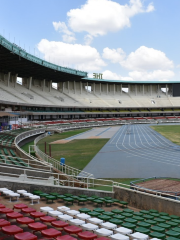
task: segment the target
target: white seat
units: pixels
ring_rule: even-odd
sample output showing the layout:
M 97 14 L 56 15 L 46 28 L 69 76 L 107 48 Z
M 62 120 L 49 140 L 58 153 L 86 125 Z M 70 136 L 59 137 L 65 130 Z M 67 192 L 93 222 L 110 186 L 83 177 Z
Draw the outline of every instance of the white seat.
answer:
M 0 188 L 0 192 L 7 191 L 10 189 L 4 188 Z
M 96 218 L 88 218 L 88 220 L 87 221 L 94 224 L 99 224 L 103 223 L 103 220 Z
M 14 191 L 9 190 L 5 190 L 4 189 L 3 194 L 8 195 L 10 194 L 8 193 L 14 193 Z
M 17 193 L 21 194 L 26 193 L 28 192 L 25 190 L 17 190 Z
M 84 230 L 91 231 L 97 230 L 99 227 L 97 225 L 89 223 L 85 224 L 84 224 L 81 226 Z
M 9 193 L 10 201 L 10 203 L 12 198 L 16 198 L 16 200 L 17 202 L 20 196 L 20 194 L 16 193 Z
M 61 207 L 57 207 L 57 210 L 61 212 L 66 212 L 70 210 L 70 208 L 65 206 L 59 206 Z
M 60 215 L 63 215 L 63 213 L 59 211 L 49 211 L 48 214 L 50 216 L 56 217 Z
M 72 219 L 68 221 L 70 222 L 69 223 L 73 225 L 80 226 L 86 223 L 85 222 L 85 221 L 78 219 Z
M 101 223 L 100 225 L 105 228 L 108 229 L 112 230 L 110 229 L 116 229 L 117 227 L 117 225 L 109 222 L 103 222 L 105 223 Z
M 44 207 L 40 207 L 40 211 L 46 213 L 48 213 L 50 211 L 54 211 L 54 209 L 48 206 Z
M 112 235 L 113 233 L 113 231 L 103 228 L 101 228 L 94 231 L 97 235 L 103 236 L 107 236 L 105 237 Z
M 65 212 L 68 213 L 66 214 L 73 216 L 75 216 L 81 212 L 74 210 L 69 210 Z
M 121 227 L 117 228 L 113 231 L 116 233 L 120 233 L 125 235 L 130 234 L 133 232 L 132 230 L 127 228 Z
M 76 217 L 80 219 L 85 220 L 91 218 L 91 216 L 87 214 L 83 213 L 79 213 L 81 214 L 77 214 Z
M 64 215 L 60 215 L 59 214 L 58 219 L 65 221 L 68 221 L 72 219 L 73 219 L 73 217 L 69 215 L 65 214 Z
M 23 193 L 21 194 L 25 197 L 28 197 L 34 194 L 30 193 Z
M 155 238 L 150 239 L 153 240 L 159 240 L 161 239 Z
M 111 239 L 116 240 L 129 240 L 129 237 L 119 233 L 117 233 L 115 234 L 110 236 Z
M 31 204 L 29 205 L 34 205 L 34 199 L 36 202 L 36 199 L 39 205 L 39 202 L 40 196 L 35 195 L 31 195 L 31 196 L 28 197 L 31 199 Z
M 132 239 L 145 240 L 149 239 L 149 236 L 145 234 L 137 232 L 136 232 L 132 234 L 130 234 L 130 236 Z

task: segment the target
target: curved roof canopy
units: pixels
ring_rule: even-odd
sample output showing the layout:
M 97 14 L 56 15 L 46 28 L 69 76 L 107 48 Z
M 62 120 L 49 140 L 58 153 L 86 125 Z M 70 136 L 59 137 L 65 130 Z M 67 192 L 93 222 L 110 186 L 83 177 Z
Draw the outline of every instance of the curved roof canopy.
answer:
M 18 74 L 18 76 L 23 78 L 28 77 L 32 77 L 36 79 L 42 79 L 51 80 L 54 82 L 59 82 L 71 80 L 77 81 L 82 79 L 82 77 L 87 77 L 87 72 L 85 72 L 69 68 L 59 66 L 46 61 L 36 57 L 28 53 L 24 50 L 18 46 L 10 42 L 2 36 L 0 34 L 0 72 L 2 72 L 6 73 L 11 72 L 11 74 Z

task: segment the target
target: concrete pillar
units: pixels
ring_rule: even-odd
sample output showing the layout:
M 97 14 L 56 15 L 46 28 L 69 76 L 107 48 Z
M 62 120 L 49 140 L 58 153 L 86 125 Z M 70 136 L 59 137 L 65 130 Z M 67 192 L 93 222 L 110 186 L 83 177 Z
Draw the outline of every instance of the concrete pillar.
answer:
M 107 84 L 107 96 L 108 94 L 108 82 Z
M 43 79 L 42 82 L 42 91 L 46 90 L 45 89 L 45 81 L 47 80 Z
M 88 81 L 87 83 L 87 93 L 88 91 Z
M 150 94 L 152 97 L 152 85 L 150 85 Z
M 157 86 L 157 93 L 159 96 L 159 83 Z
M 101 82 L 100 84 L 100 96 L 101 94 Z
M 168 95 L 167 88 L 167 83 L 166 86 L 166 97 Z
M 14 79 L 14 89 L 16 87 L 18 74 L 15 74 Z
M 142 91 L 144 96 L 144 83 L 142 87 L 143 87 Z
M 76 82 L 74 80 L 74 94 L 76 94 Z
M 82 82 L 80 82 L 80 94 L 82 94 Z
M 135 94 L 137 97 L 137 85 L 135 85 Z
M 65 82 L 62 82 L 62 93 L 64 93 L 64 86 Z
M 68 91 L 69 94 L 69 80 L 68 83 L 68 87 L 67 85 Z
M 29 81 L 28 88 L 30 91 L 32 84 L 32 77 L 30 77 L 28 83 Z
M 11 74 L 11 72 L 8 72 L 7 79 L 7 86 L 9 87 L 10 78 Z
M 122 84 L 120 84 L 120 93 L 122 96 Z
M 114 96 L 115 94 L 115 83 L 114 85 Z
M 95 83 L 93 83 L 94 86 L 93 89 L 94 94 L 96 92 L 95 87 Z
M 52 86 L 52 80 L 50 80 L 49 83 L 49 92 L 51 92 Z

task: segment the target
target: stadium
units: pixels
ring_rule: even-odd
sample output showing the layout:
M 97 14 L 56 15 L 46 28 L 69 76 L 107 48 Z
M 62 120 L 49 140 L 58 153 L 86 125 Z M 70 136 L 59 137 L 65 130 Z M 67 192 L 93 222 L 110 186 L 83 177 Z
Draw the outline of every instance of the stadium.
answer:
M 0 38 L 0 201 L 0 239 L 33 240 L 51 239 L 62 240 L 160 240 L 180 240 L 180 137 L 180 81 L 163 78 L 133 80 L 129 77 L 124 80 L 120 76 L 118 79 L 104 78 L 101 71 L 90 72 L 81 70 L 53 63 L 29 52 L 3 34 Z M 149 54 L 152 48 L 148 48 L 148 53 L 143 59 L 143 67 L 146 60 L 151 66 L 151 57 L 159 62 L 159 56 L 163 58 L 162 69 L 152 73 L 172 75 L 173 64 L 162 52 L 153 50 L 153 56 Z M 103 53 L 104 59 L 108 59 L 125 66 L 132 55 L 137 54 L 137 50 L 126 56 L 122 49 L 112 50 L 106 47 Z M 128 16 L 139 13 L 148 13 L 154 10 L 152 2 L 147 8 L 141 6 L 141 0 L 131 0 L 129 5 L 121 5 L 116 2 L 115 9 L 120 7 L 125 6 Z M 53 22 L 54 28 L 66 34 L 64 39 L 70 39 L 74 41 L 75 36 L 64 22 Z M 100 31 L 87 36 L 91 40 L 107 34 L 101 25 Z M 88 52 L 89 46 L 81 48 L 79 43 L 78 47 L 82 52 L 84 65 L 88 65 L 84 56 L 89 57 Z M 97 1 L 89 0 L 78 12 L 78 16 L 92 3 Z M 107 0 L 100 1 L 109 8 L 113 6 L 114 2 Z M 93 13 L 89 18 L 84 14 L 88 20 L 87 29 L 96 8 L 92 7 Z M 102 58 L 98 57 L 93 62 L 104 64 Z M 115 53 L 117 60 L 109 57 L 108 52 Z M 58 51 L 58 45 L 54 45 L 54 54 Z M 67 13 L 69 18 L 70 14 L 75 14 L 75 9 Z M 76 58 L 72 50 L 69 57 Z M 132 74 L 135 68 L 128 66 Z M 116 13 L 114 8 L 113 15 L 107 15 L 113 18 Z M 95 25 L 89 32 L 97 30 Z M 25 16 L 24 21 L 29 17 L 27 11 Z M 98 16 L 102 13 L 97 7 Z M 130 27 L 130 23 L 126 23 L 125 27 Z M 47 19 L 51 11 L 48 9 Z M 140 35 L 143 40 L 143 30 Z M 134 33 L 133 41 L 136 42 Z M 73 18 L 74 23 L 78 19 Z M 148 47 L 140 47 L 141 50 Z M 117 27 L 114 22 L 113 28 Z M 118 29 L 124 28 L 120 25 Z M 19 10 L 23 16 L 23 11 Z

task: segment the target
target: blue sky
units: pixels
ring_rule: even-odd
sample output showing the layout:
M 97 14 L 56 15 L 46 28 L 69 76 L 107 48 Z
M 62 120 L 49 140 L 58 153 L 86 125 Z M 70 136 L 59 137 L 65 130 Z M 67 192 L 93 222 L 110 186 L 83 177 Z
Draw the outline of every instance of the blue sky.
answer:
M 93 72 L 102 73 L 104 78 L 111 79 L 146 80 L 180 80 L 180 33 L 179 29 L 180 19 L 180 0 L 174 0 L 87 0 L 70 0 L 66 1 L 60 0 L 25 0 L 9 0 L 1 1 L 0 29 L 0 33 L 8 39 L 24 48 L 29 52 L 38 56 L 54 63 L 87 71 L 91 77 Z

